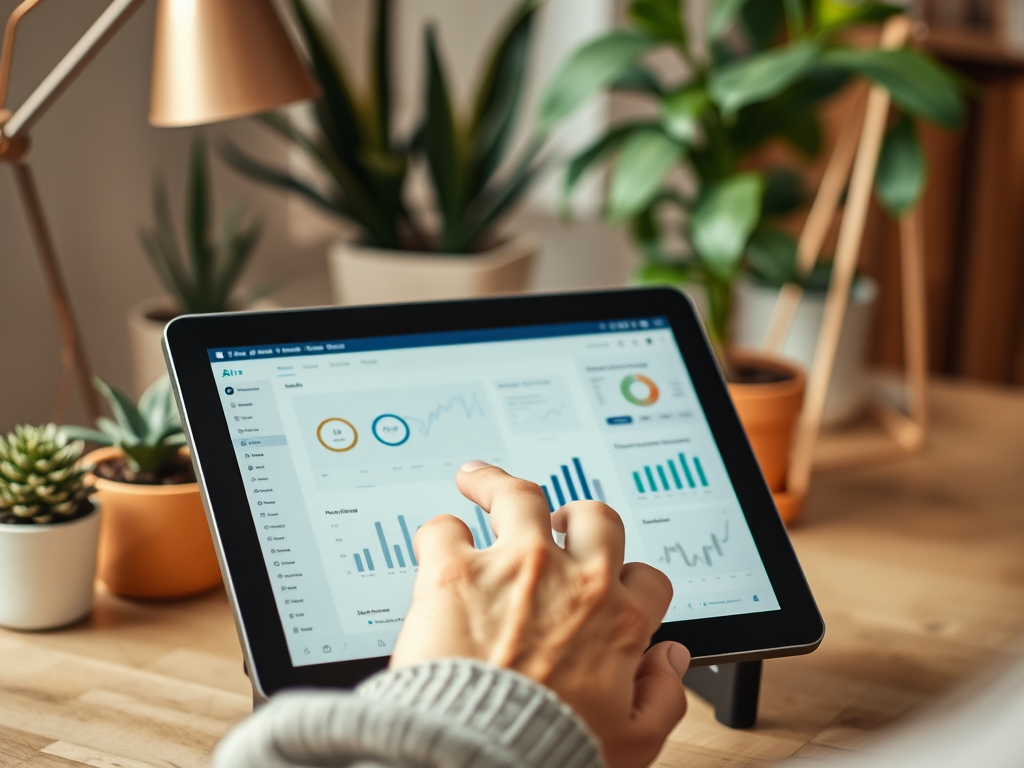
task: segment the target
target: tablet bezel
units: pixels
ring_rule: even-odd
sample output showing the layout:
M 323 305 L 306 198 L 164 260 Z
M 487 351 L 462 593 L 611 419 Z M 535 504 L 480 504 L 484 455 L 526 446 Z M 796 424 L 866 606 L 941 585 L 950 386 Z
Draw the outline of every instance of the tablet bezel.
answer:
M 164 337 L 165 353 L 248 668 L 257 694 L 264 696 L 289 687 L 350 687 L 388 664 L 388 656 L 293 667 L 237 462 L 229 447 L 232 442 L 207 353 L 210 348 L 357 339 L 397 335 L 665 316 L 669 321 L 779 603 L 780 610 L 666 623 L 655 633 L 654 642 L 671 639 L 686 643 L 696 664 L 760 659 L 811 652 L 822 641 L 824 626 L 793 549 L 741 425 L 695 309 L 683 293 L 664 287 L 597 292 L 524 296 L 403 305 L 288 310 L 178 317 L 167 326 Z

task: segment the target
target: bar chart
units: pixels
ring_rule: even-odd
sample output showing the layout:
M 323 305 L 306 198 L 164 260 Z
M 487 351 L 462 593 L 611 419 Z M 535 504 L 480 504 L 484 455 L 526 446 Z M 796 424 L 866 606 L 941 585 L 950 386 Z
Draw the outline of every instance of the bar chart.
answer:
M 649 494 L 682 492 L 709 488 L 709 483 L 705 469 L 699 457 L 680 452 L 676 456 L 659 463 L 648 464 L 631 472 L 632 488 L 641 496 Z
M 560 465 L 559 470 L 549 475 L 547 481 L 540 484 L 552 512 L 569 502 L 584 499 L 605 502 L 605 496 L 600 480 L 593 477 L 588 478 L 581 461 L 578 457 L 573 457 L 570 463 Z
M 412 536 L 415 531 L 411 531 L 405 515 L 398 515 L 396 519 L 404 545 L 390 543 L 382 523 L 378 521 L 374 523 L 374 527 L 380 554 L 382 558 L 382 563 L 386 570 L 399 570 L 418 566 L 412 543 Z M 492 545 L 496 539 L 487 514 L 478 506 L 474 505 L 474 523 L 469 525 L 474 541 L 474 546 L 478 549 L 486 549 Z M 353 556 L 358 573 L 373 573 L 378 570 L 374 561 L 374 557 L 369 548 L 364 547 L 361 552 L 354 552 Z

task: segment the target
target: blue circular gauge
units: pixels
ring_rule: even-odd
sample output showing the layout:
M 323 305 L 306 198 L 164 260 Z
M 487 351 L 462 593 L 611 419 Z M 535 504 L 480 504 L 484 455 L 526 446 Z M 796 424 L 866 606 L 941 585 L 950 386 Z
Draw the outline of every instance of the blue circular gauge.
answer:
M 409 427 L 405 420 L 395 414 L 384 414 L 379 416 L 373 421 L 371 431 L 377 440 L 387 446 L 396 447 L 402 445 L 409 439 L 410 433 Z

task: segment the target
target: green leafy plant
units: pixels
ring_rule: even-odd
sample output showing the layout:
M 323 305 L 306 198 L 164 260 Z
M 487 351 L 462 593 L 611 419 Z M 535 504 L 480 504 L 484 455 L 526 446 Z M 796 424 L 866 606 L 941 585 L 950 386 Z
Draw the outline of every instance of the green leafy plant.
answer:
M 172 395 L 169 379 L 163 376 L 147 388 L 136 405 L 125 393 L 96 378 L 93 384 L 107 402 L 114 418 L 98 417 L 95 429 L 73 426 L 62 427 L 62 431 L 68 438 L 88 441 L 103 446 L 114 446 L 124 452 L 130 469 L 135 475 L 132 480 L 139 483 L 155 483 L 179 464 L 179 452 L 185 441 L 179 414 Z
M 153 198 L 154 224 L 140 231 L 141 242 L 158 276 L 181 310 L 187 313 L 215 313 L 239 308 L 230 304 L 239 279 L 250 260 L 261 234 L 261 222 L 243 223 L 245 213 L 243 204 L 236 202 L 228 209 L 220 224 L 221 233 L 218 240 L 211 232 L 213 228 L 205 142 L 202 135 L 197 135 L 192 143 L 187 203 L 185 248 L 188 259 L 183 259 L 173 221 L 164 182 L 161 178 L 154 183 Z
M 79 516 L 90 491 L 84 480 L 89 468 L 78 465 L 85 445 L 80 441 L 71 441 L 53 423 L 38 427 L 26 425 L 18 426 L 5 437 L 0 434 L 0 523 L 34 523 L 43 524 L 66 521 Z
M 362 244 L 385 249 L 470 254 L 494 244 L 496 228 L 526 192 L 540 170 L 538 143 L 533 143 L 507 163 L 508 169 L 502 172 L 520 107 L 536 7 L 535 0 L 523 1 L 511 15 L 492 50 L 468 112 L 456 111 L 433 27 L 425 32 L 423 111 L 411 136 L 398 137 L 393 127 L 392 48 L 389 34 L 391 0 L 376 0 L 367 83 L 358 95 L 327 35 L 303 0 L 293 0 L 293 8 L 321 94 L 313 109 L 314 130 L 307 133 L 282 114 L 262 115 L 264 124 L 301 150 L 320 171 L 318 180 L 310 180 L 267 165 L 227 141 L 221 149 L 226 160 L 249 177 L 299 195 L 323 211 L 356 226 Z M 438 226 L 428 226 L 425 216 L 408 205 L 405 196 L 410 167 L 419 160 L 426 164 Z
M 886 134 L 875 180 L 877 199 L 896 216 L 913 207 L 923 191 L 926 168 L 914 121 L 920 118 L 954 129 L 962 120 L 963 105 L 958 80 L 930 58 L 909 49 L 850 48 L 843 35 L 854 27 L 882 22 L 902 9 L 872 0 L 717 0 L 711 4 L 707 31 L 710 53 L 702 59 L 695 53 L 680 0 L 631 0 L 628 26 L 589 42 L 570 56 L 546 88 L 538 119 L 543 134 L 600 91 L 629 91 L 649 98 L 656 107 L 656 116 L 617 124 L 568 162 L 563 192 L 567 201 L 585 174 L 610 161 L 611 169 L 605 214 L 609 222 L 627 225 L 644 258 L 640 280 L 677 284 L 690 281 L 705 286 L 708 302 L 707 330 L 725 365 L 734 282 L 749 264 L 774 279 L 795 280 L 795 240 L 778 225 L 779 217 L 798 209 L 808 199 L 796 169 L 786 166 L 758 167 L 753 155 L 771 141 L 782 141 L 807 158 L 819 154 L 823 139 L 817 108 L 852 80 L 862 78 L 887 89 L 901 115 Z M 668 50 L 688 73 L 671 82 L 645 66 L 644 56 L 657 50 Z M 697 185 L 692 193 L 671 174 L 684 167 Z M 679 211 L 674 224 L 666 211 Z

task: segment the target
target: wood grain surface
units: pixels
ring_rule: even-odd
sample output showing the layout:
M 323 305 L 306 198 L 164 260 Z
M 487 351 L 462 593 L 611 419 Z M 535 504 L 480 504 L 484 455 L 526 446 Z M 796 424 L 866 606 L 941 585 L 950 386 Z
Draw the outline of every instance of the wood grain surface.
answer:
M 988 668 L 1024 653 L 1024 455 L 1024 396 L 972 385 L 936 384 L 933 388 L 935 426 L 930 448 L 919 457 L 815 477 L 805 517 L 792 536 L 828 627 L 824 643 L 813 655 L 766 662 L 758 726 L 750 731 L 732 731 L 714 721 L 710 708 L 696 698 L 657 762 L 661 766 L 765 766 L 788 757 L 817 762 L 845 751 L 869 749 L 872 736 Z M 191 768 L 206 765 L 217 739 L 251 710 L 250 694 L 225 596 L 219 591 L 190 601 L 141 604 L 116 598 L 99 589 L 94 615 L 74 628 L 44 633 L 0 632 L 0 768 L 142 768 L 148 766 Z

